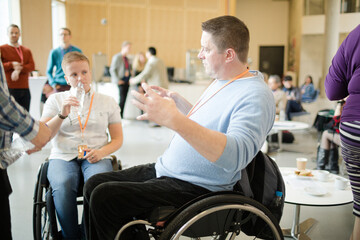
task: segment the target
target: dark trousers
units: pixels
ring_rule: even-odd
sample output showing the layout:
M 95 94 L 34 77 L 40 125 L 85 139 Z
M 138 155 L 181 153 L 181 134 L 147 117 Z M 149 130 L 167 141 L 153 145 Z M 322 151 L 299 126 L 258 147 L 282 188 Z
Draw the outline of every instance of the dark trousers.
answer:
M 155 164 L 147 164 L 120 171 L 98 174 L 90 178 L 84 186 L 84 214 L 87 239 L 92 240 L 102 239 L 101 240 L 113 239 L 121 227 L 132 220 L 136 217 L 140 218 L 145 217 L 155 208 L 161 206 L 170 206 L 179 207 L 191 200 L 199 196 L 209 192 L 209 190 L 203 188 L 181 180 L 167 177 L 156 178 Z M 124 237 L 123 234 L 121 240 L 128 239 L 137 239 L 135 233 L 130 230 L 126 232 Z
M 119 104 L 121 112 L 121 118 L 123 118 L 124 109 L 127 96 L 129 88 L 129 84 L 128 82 L 124 83 L 126 84 L 118 85 L 119 90 L 119 94 L 120 98 Z
M 295 112 L 299 112 L 303 111 L 303 109 L 301 105 L 301 104 L 296 101 L 292 100 L 288 100 L 287 103 L 285 113 L 286 111 L 287 120 L 291 120 L 291 116 L 290 113 Z
M 9 89 L 10 94 L 13 96 L 17 103 L 18 103 L 28 111 L 29 111 L 30 105 L 31 96 L 30 93 L 29 89 Z
M 10 184 L 6 170 L 0 169 L 0 238 L 3 240 L 10 240 L 12 239 L 11 230 L 11 219 L 10 215 L 9 194 L 12 192 Z

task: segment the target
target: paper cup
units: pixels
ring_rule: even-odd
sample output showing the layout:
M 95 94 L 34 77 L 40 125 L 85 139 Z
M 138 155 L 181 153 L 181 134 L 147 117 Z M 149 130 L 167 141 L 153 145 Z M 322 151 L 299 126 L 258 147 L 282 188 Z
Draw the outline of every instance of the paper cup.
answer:
M 297 169 L 300 170 L 304 170 L 306 169 L 307 159 L 305 158 L 296 158 Z

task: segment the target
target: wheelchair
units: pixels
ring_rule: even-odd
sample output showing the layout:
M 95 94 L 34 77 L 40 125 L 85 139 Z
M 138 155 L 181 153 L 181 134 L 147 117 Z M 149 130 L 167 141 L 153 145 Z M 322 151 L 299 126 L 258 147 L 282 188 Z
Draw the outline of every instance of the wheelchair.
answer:
M 161 207 L 154 209 L 146 220 L 134 220 L 123 226 L 116 235 L 115 240 L 121 239 L 121 235 L 127 228 L 136 226 L 145 232 L 146 237 L 141 239 L 167 240 L 172 239 L 211 239 L 215 240 L 236 239 L 248 239 L 252 236 L 250 239 L 275 239 L 277 240 L 284 239 L 281 229 L 277 220 L 265 206 L 253 199 L 246 197 L 235 191 L 227 191 L 223 192 L 216 192 L 203 195 L 189 202 L 180 208 L 176 209 L 172 207 Z
M 61 234 L 58 229 L 57 224 L 57 220 L 54 203 L 52 195 L 52 189 L 47 178 L 47 172 L 49 163 L 47 159 L 39 168 L 37 176 L 37 180 L 35 185 L 33 201 L 33 234 L 34 240 L 46 240 L 50 239 L 54 240 L 58 240 L 62 239 Z M 122 169 L 120 160 L 117 160 L 116 156 L 112 155 L 111 157 L 112 162 L 113 170 L 120 170 Z M 79 186 L 77 204 L 82 205 L 83 204 L 82 195 L 83 191 L 82 191 L 84 183 L 82 177 Z

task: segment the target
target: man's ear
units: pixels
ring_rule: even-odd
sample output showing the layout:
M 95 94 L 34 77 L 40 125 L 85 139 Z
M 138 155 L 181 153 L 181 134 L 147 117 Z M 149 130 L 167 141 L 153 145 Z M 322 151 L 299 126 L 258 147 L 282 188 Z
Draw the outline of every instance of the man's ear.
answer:
M 231 48 L 229 48 L 225 50 L 226 58 L 226 60 L 224 61 L 229 62 L 234 61 L 235 57 L 236 59 L 237 57 L 235 50 Z

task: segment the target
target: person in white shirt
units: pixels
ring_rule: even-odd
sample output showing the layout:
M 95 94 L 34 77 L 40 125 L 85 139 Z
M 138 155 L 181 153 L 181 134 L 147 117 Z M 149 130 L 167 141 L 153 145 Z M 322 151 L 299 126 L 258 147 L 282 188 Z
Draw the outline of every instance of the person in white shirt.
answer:
M 89 61 L 86 56 L 78 52 L 69 52 L 64 57 L 62 65 L 67 83 L 72 87 L 69 91 L 62 92 L 51 95 L 45 104 L 43 114 L 40 120 L 47 123 L 52 132 L 52 147 L 49 159 L 48 177 L 52 190 L 56 210 L 59 222 L 61 227 L 63 239 L 81 239 L 82 237 L 78 225 L 78 219 L 76 199 L 78 192 L 81 173 L 84 177 L 84 183 L 92 176 L 98 173 L 107 172 L 112 170 L 112 164 L 109 155 L 119 149 L 123 142 L 123 137 L 119 106 L 112 97 L 97 93 L 91 88 L 91 76 L 90 72 Z M 74 107 L 79 107 L 81 104 L 74 95 L 75 90 L 79 83 L 83 84 L 85 92 L 83 107 L 79 116 L 71 110 Z M 112 140 L 109 141 L 108 131 Z

